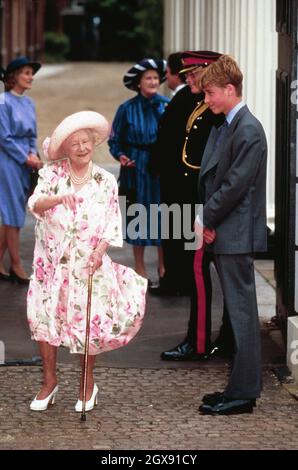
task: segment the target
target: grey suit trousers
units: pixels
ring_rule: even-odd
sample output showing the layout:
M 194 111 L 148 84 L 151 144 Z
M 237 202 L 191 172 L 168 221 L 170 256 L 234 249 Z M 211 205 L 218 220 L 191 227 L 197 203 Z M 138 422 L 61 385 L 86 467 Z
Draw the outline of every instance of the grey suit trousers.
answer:
M 223 394 L 229 398 L 242 399 L 259 398 L 262 386 L 260 330 L 256 294 L 253 258 L 252 254 L 242 254 L 224 255 L 216 254 L 215 259 L 226 305 L 233 331 L 235 343 L 235 354 L 231 373 L 228 384 Z

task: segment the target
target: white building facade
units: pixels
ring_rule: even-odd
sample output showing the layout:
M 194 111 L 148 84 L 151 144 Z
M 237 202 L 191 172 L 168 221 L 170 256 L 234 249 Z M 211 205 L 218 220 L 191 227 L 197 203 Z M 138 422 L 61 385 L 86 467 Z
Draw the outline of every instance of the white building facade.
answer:
M 165 56 L 172 52 L 190 50 L 211 50 L 230 54 L 237 60 L 244 75 L 244 98 L 251 110 L 264 126 L 268 142 L 267 210 L 269 227 L 274 228 L 275 168 L 275 106 L 277 55 L 276 10 L 276 0 L 164 0 L 164 50 Z

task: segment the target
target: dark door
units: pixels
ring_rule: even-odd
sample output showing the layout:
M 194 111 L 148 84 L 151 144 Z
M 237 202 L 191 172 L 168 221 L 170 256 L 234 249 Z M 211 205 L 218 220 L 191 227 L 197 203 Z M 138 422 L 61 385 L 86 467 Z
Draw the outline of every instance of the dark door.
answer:
M 295 314 L 295 253 L 298 248 L 295 244 L 296 208 L 296 185 L 298 181 L 296 175 L 296 148 L 297 126 L 297 105 L 295 97 L 294 88 L 297 84 L 297 17 L 298 0 L 277 0 L 278 59 L 276 109 L 276 175 L 275 220 L 276 252 L 275 269 L 277 285 L 277 315 L 286 332 L 286 317 Z

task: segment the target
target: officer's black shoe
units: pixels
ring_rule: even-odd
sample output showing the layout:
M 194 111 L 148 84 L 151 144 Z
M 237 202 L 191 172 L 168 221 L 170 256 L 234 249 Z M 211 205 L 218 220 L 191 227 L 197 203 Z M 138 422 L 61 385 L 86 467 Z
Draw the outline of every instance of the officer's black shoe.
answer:
M 247 413 L 252 413 L 254 405 L 254 400 L 248 399 L 230 399 L 223 397 L 220 402 L 213 405 L 204 404 L 199 407 L 200 414 L 213 415 L 229 415 Z
M 203 396 L 202 401 L 203 403 L 208 405 L 213 406 L 218 403 L 222 400 L 224 395 L 223 392 L 213 392 L 215 393 L 210 393 Z
M 176 347 L 170 350 L 161 353 L 161 359 L 168 361 L 183 361 L 208 360 L 209 358 L 208 354 L 201 354 L 197 353 L 195 348 L 191 344 L 185 341 Z
M 207 405 L 214 406 L 222 401 L 224 397 L 224 393 L 222 392 L 215 392 L 213 393 L 207 394 L 203 396 L 202 401 L 203 403 Z M 252 404 L 255 408 L 256 404 L 256 399 L 251 399 Z

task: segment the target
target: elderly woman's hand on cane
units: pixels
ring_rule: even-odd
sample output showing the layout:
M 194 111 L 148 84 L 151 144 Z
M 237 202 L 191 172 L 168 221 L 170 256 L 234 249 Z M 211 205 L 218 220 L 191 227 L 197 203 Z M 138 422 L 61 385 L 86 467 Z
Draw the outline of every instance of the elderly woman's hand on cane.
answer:
M 102 261 L 104 253 L 105 253 L 107 248 L 108 248 L 108 242 L 102 240 L 96 248 L 92 253 L 89 259 L 88 266 L 91 271 L 92 275 L 93 275 L 96 270 L 101 267 L 103 261 Z

